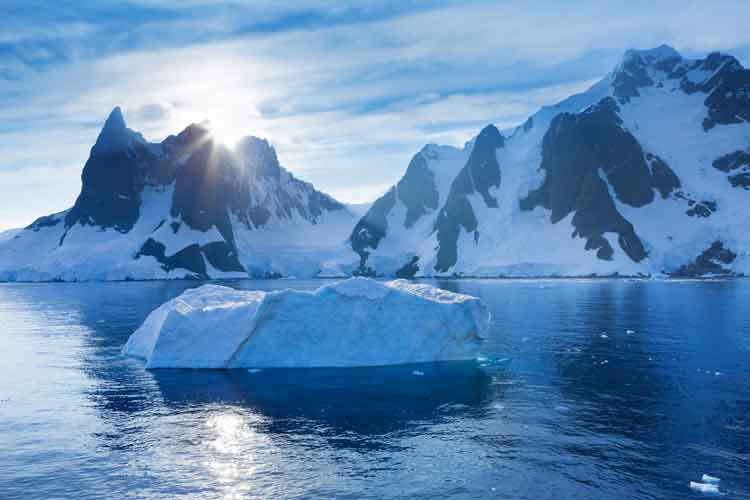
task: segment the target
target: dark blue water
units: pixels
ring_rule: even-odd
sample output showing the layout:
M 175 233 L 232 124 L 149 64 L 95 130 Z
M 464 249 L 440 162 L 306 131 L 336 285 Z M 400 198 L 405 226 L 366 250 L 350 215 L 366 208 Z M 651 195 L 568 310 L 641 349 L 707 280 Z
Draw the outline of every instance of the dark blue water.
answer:
M 726 498 L 750 498 L 750 280 L 661 282 L 622 281 L 482 281 L 438 281 L 438 286 L 482 297 L 491 307 L 493 322 L 485 355 L 513 360 L 503 368 L 486 369 L 463 363 L 420 367 L 425 376 L 414 376 L 414 367 L 355 369 L 235 371 L 144 370 L 139 362 L 121 357 L 121 346 L 150 310 L 194 284 L 173 282 L 86 284 L 0 284 L 0 499 L 170 498 L 512 498 L 516 499 L 699 498 L 687 485 L 705 473 L 720 477 Z M 321 281 L 243 281 L 231 285 L 244 288 L 316 288 Z

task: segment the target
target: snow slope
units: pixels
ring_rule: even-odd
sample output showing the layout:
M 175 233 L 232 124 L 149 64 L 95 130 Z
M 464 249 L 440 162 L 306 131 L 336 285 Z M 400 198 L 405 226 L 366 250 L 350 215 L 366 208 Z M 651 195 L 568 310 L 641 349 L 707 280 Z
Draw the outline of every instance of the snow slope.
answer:
M 153 311 L 129 339 L 123 351 L 127 355 L 145 359 L 147 368 L 228 368 L 369 366 L 474 359 L 489 324 L 490 315 L 485 305 L 477 298 L 453 293 L 427 285 L 409 283 L 404 280 L 380 282 L 367 278 L 352 278 L 326 285 L 313 292 L 289 290 L 272 292 L 240 291 L 214 285 L 206 285 L 187 291 Z

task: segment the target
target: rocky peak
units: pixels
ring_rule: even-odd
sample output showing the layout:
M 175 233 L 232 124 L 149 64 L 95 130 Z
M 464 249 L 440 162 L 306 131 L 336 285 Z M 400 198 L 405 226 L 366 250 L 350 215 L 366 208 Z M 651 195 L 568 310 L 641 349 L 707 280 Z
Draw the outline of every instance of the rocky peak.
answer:
M 103 153 L 121 151 L 131 147 L 134 143 L 145 144 L 145 140 L 140 134 L 129 129 L 127 127 L 120 107 L 115 107 L 111 112 L 106 120 L 94 146 L 92 150 L 93 153 Z
M 252 136 L 247 136 L 240 140 L 235 149 L 237 155 L 246 172 L 257 178 L 268 177 L 279 178 L 281 170 L 275 150 L 267 140 Z
M 168 137 L 164 142 L 176 144 L 183 147 L 187 145 L 196 143 L 201 140 L 207 138 L 210 133 L 210 129 L 204 124 L 192 123 L 185 128 L 185 129 L 175 136 Z
M 620 66 L 623 66 L 635 62 L 635 63 L 648 65 L 656 67 L 667 61 L 678 61 L 682 60 L 681 54 L 671 46 L 664 44 L 651 49 L 628 49 L 623 56 Z
M 676 66 L 683 60 L 681 55 L 674 49 L 666 44 L 652 49 L 643 50 L 631 49 L 625 52 L 621 62 L 612 73 L 612 85 L 614 89 L 614 95 L 622 102 L 628 102 L 631 98 L 640 96 L 639 88 L 655 85 L 654 79 L 659 79 L 661 75 L 671 73 Z

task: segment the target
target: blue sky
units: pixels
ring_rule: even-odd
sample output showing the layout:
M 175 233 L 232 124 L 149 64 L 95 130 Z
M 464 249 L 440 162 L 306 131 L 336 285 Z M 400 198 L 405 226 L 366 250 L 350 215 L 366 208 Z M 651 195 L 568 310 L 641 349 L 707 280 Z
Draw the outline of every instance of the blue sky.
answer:
M 228 142 L 249 134 L 267 137 L 276 147 L 283 164 L 304 179 L 345 201 L 370 201 L 400 177 L 411 156 L 426 142 L 460 145 L 489 122 L 504 128 L 520 123 L 536 109 L 587 87 L 614 67 L 625 49 L 671 44 L 688 57 L 719 50 L 734 54 L 746 67 L 750 61 L 750 8 L 747 1 L 575 2 L 509 1 L 370 1 L 351 3 L 329 0 L 285 2 L 261 0 L 5 0 L 0 3 L 0 195 L 0 229 L 28 224 L 37 216 L 69 207 L 80 189 L 80 171 L 104 119 L 115 105 L 123 108 L 128 125 L 155 142 L 207 118 Z

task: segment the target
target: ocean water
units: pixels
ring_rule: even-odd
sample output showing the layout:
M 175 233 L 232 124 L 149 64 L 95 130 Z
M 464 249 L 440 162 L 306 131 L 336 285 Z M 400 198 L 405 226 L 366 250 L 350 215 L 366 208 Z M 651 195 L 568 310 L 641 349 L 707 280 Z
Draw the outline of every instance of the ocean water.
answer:
M 750 280 L 688 281 L 587 280 L 468 280 L 431 282 L 447 289 L 482 296 L 494 315 L 483 355 L 503 361 L 482 367 L 474 363 L 427 365 L 398 367 L 347 369 L 237 371 L 145 370 L 140 362 L 119 355 L 125 340 L 151 310 L 196 282 L 0 284 L 0 499 L 177 498 L 347 498 L 678 499 L 702 497 L 688 487 L 705 473 L 719 477 L 724 498 L 750 499 Z M 316 288 L 322 281 L 235 281 L 225 284 L 246 289 Z

